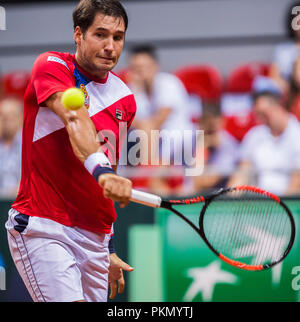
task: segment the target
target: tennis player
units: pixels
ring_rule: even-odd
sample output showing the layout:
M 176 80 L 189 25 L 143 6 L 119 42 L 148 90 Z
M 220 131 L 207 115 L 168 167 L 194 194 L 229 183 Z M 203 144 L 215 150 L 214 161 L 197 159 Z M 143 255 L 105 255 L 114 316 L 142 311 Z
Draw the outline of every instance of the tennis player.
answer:
M 127 206 L 131 192 L 131 181 L 115 174 L 120 141 L 119 128 L 121 122 L 129 128 L 135 114 L 136 108 L 134 97 L 125 84 L 111 71 L 117 63 L 123 48 L 128 21 L 127 15 L 122 5 L 116 0 L 81 0 L 73 13 L 76 54 L 49 52 L 40 55 L 34 63 L 31 80 L 25 94 L 22 163 L 22 177 L 18 195 L 9 212 L 9 217 L 6 225 L 10 250 L 17 269 L 34 301 L 107 301 L 109 283 L 111 288 L 110 297 L 115 297 L 117 290 L 122 293 L 124 286 L 123 270 L 132 271 L 133 269 L 115 254 L 112 243 L 112 224 L 117 219 L 113 201 L 120 202 L 121 206 Z M 85 105 L 76 111 L 68 111 L 61 104 L 62 93 L 67 89 L 75 86 L 82 89 L 86 97 Z M 105 135 L 107 131 L 114 134 L 115 140 L 109 141 Z M 100 143 L 107 147 L 104 153 Z

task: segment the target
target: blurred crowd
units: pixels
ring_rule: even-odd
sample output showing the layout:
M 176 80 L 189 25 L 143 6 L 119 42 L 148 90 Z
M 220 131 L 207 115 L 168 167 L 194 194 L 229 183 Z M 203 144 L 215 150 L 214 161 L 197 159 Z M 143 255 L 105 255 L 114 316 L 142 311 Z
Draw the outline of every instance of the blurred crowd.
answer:
M 128 67 L 117 73 L 128 85 L 134 93 L 137 104 L 137 112 L 133 127 L 146 133 L 149 139 L 153 130 L 162 130 L 160 152 L 160 166 L 155 165 L 149 160 L 137 168 L 136 164 L 127 172 L 132 178 L 135 187 L 167 195 L 189 195 L 222 187 L 248 184 L 257 186 L 279 195 L 300 194 L 300 31 L 292 29 L 292 21 L 295 17 L 291 7 L 287 13 L 287 26 L 289 39 L 275 47 L 272 60 L 266 62 L 252 61 L 235 67 L 229 75 L 222 75 L 214 65 L 201 64 L 184 66 L 170 73 L 163 72 L 155 48 L 149 44 L 132 48 L 128 58 Z M 201 159 L 204 165 L 201 175 L 187 176 L 182 168 L 188 167 L 184 159 L 179 168 L 174 160 L 177 150 L 186 151 L 187 146 L 182 147 L 183 141 L 176 140 L 177 136 L 184 137 L 184 130 L 194 130 L 192 150 L 197 160 Z M 172 142 L 167 156 L 162 144 L 166 135 L 165 130 L 169 131 L 168 137 Z M 143 151 L 147 151 L 148 160 L 155 152 L 151 138 Z M 204 142 L 197 140 L 196 130 L 204 130 Z M 162 162 L 168 156 L 169 163 Z M 169 133 L 175 130 L 176 134 Z
M 137 113 L 128 137 L 126 148 L 122 153 L 122 164 L 127 164 L 119 167 L 119 173 L 132 179 L 134 188 L 146 190 L 169 196 L 179 195 L 184 196 L 211 190 L 221 187 L 250 184 L 280 195 L 295 195 L 300 193 L 300 31 L 292 30 L 292 9 L 287 14 L 288 41 L 276 46 L 272 60 L 265 62 L 252 61 L 235 67 L 229 75 L 222 75 L 216 66 L 199 64 L 183 66 L 172 72 L 165 72 L 160 64 L 156 49 L 150 44 L 144 44 L 130 49 L 127 68 L 115 71 L 119 76 L 131 89 L 137 102 Z M 28 72 L 18 71 L 2 76 L 0 99 L 0 196 L 6 198 L 14 196 L 18 188 L 21 169 L 21 139 L 23 95 L 30 76 Z M 185 176 L 185 169 L 192 167 L 190 160 L 201 160 L 201 175 Z M 152 133 L 159 133 L 158 148 L 153 142 L 155 137 Z M 182 140 L 187 132 L 192 133 L 188 140 Z M 128 157 L 135 151 L 135 158 Z M 165 142 L 171 143 L 166 147 Z
M 31 74 L 27 71 L 15 71 L 2 76 L 0 90 L 0 198 L 13 199 L 16 195 L 19 186 L 21 173 L 22 132 L 23 108 L 23 97 Z

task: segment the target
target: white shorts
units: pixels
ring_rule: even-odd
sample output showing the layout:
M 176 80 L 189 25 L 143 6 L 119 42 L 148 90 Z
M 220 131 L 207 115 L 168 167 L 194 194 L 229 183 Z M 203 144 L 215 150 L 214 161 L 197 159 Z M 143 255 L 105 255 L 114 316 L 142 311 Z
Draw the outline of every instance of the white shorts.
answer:
M 108 245 L 110 234 L 106 234 L 90 232 L 76 227 L 68 227 L 51 220 L 37 217 L 31 217 L 21 214 L 14 209 L 10 209 L 8 219 L 5 225 L 8 233 L 8 240 L 11 254 L 18 271 L 22 278 L 33 300 L 37 302 L 69 302 L 82 300 L 96 302 L 107 302 L 109 256 Z

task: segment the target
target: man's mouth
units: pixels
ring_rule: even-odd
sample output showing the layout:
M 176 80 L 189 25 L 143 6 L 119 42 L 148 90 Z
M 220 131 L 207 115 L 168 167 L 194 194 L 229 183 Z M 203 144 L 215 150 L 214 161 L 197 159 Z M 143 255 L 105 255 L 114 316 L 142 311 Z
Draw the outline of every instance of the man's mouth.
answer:
M 99 58 L 104 60 L 113 62 L 115 60 L 114 57 L 106 57 L 100 56 Z

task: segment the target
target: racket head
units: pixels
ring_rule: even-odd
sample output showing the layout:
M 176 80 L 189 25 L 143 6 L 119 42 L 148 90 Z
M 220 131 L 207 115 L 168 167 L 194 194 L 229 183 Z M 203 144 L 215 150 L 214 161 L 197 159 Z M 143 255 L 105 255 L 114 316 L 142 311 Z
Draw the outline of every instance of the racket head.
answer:
M 200 214 L 199 221 L 199 228 L 203 239 L 209 248 L 221 259 L 231 265 L 245 270 L 258 271 L 264 270 L 270 268 L 279 263 L 288 255 L 293 245 L 295 238 L 295 223 L 292 215 L 289 209 L 283 201 L 278 197 L 270 193 L 258 188 L 249 186 L 239 186 L 234 188 L 222 189 L 207 198 Z

